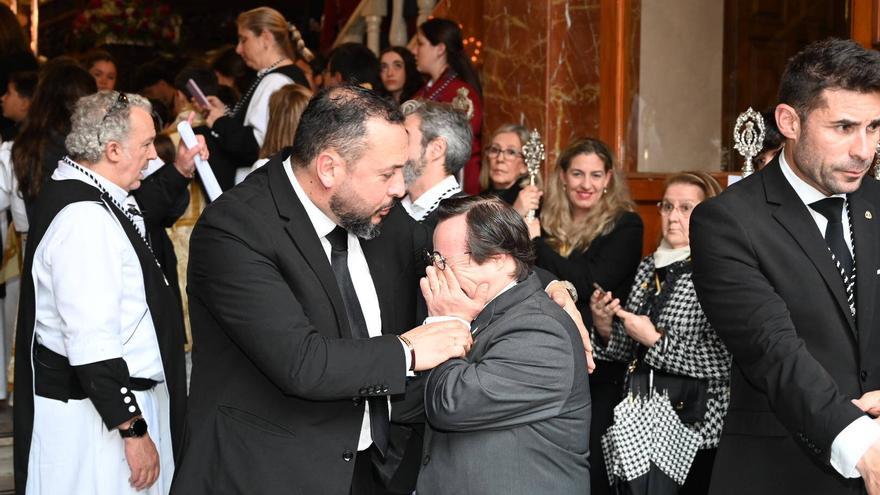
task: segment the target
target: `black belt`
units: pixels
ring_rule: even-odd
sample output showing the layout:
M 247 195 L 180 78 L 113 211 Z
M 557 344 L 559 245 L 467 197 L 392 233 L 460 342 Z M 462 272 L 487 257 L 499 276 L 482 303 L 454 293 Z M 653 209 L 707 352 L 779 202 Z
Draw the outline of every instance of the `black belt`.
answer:
M 88 398 L 76 374 L 67 357 L 57 353 L 40 344 L 35 344 L 33 356 L 35 391 L 36 395 L 65 402 L 69 400 L 80 400 Z M 152 389 L 158 382 L 148 378 L 129 377 L 129 389 L 136 391 L 146 391 Z

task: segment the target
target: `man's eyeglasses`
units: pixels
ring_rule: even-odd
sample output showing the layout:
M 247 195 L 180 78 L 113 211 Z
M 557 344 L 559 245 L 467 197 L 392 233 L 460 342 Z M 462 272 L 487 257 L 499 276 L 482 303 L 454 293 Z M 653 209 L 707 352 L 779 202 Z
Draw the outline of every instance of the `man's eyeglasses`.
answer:
M 683 203 L 677 206 L 670 202 L 666 201 L 662 201 L 657 203 L 658 210 L 662 216 L 667 216 L 671 215 L 673 211 L 678 210 L 683 216 L 688 217 L 692 212 L 695 205 L 687 203 Z
M 487 149 L 487 155 L 491 158 L 497 158 L 501 153 L 507 159 L 511 160 L 523 156 L 522 153 L 513 149 L 502 149 L 494 145 Z
M 442 271 L 446 269 L 447 263 L 446 259 L 437 251 L 433 251 L 423 250 L 423 258 L 425 262 L 426 266 L 433 266 Z
M 103 117 L 100 125 L 97 132 L 98 141 L 101 142 L 100 133 L 108 117 L 115 112 L 121 111 L 129 106 L 129 101 L 127 95 L 123 92 L 119 92 L 117 98 L 107 111 Z

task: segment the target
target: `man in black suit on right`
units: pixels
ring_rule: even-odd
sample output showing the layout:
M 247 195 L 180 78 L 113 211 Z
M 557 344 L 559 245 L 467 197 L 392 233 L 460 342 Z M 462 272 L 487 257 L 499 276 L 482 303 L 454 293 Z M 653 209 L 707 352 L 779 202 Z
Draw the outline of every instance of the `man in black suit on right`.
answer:
M 880 426 L 869 416 L 880 381 L 880 321 L 877 302 L 880 273 L 880 185 L 867 177 L 880 135 L 880 53 L 866 50 L 852 41 L 829 40 L 812 44 L 790 60 L 781 81 L 775 119 L 785 139 L 784 149 L 767 167 L 697 207 L 690 222 L 695 285 L 706 315 L 732 354 L 731 401 L 715 463 L 710 494 L 807 494 L 880 493 Z

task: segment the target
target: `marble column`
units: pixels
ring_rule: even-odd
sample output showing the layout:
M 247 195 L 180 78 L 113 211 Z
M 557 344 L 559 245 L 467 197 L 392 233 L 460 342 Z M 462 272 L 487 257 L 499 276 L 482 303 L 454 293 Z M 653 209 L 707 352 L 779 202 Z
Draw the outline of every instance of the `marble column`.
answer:
M 495 128 L 507 122 L 524 124 L 541 132 L 547 152 L 545 173 L 551 170 L 559 153 L 574 137 L 599 134 L 599 0 L 547 0 L 524 2 L 508 2 L 504 0 L 484 0 L 484 45 L 486 49 L 486 64 L 483 69 L 486 116 L 484 136 L 489 140 Z
M 507 0 L 441 0 L 432 15 L 453 19 L 462 25 L 465 37 L 474 36 L 482 45 L 479 61 L 485 63 L 480 69 L 483 87 L 484 111 L 484 141 L 488 141 L 496 128 L 505 123 L 516 123 L 538 129 L 544 139 L 548 157 L 545 172 L 551 169 L 559 152 L 575 137 L 599 135 L 599 56 L 600 0 L 531 0 L 527 2 L 511 2 Z

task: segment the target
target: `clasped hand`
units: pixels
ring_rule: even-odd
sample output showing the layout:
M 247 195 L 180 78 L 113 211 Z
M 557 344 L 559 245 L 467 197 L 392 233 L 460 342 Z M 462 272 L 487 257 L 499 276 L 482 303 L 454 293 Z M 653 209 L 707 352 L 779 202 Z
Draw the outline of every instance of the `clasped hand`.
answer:
M 610 339 L 613 317 L 619 318 L 623 324 L 626 332 L 632 339 L 647 347 L 652 347 L 662 336 L 648 316 L 636 314 L 625 310 L 621 307 L 619 299 L 613 297 L 612 292 L 607 292 L 603 295 L 599 290 L 595 290 L 591 296 L 590 305 L 594 326 L 601 339 L 607 343 Z

